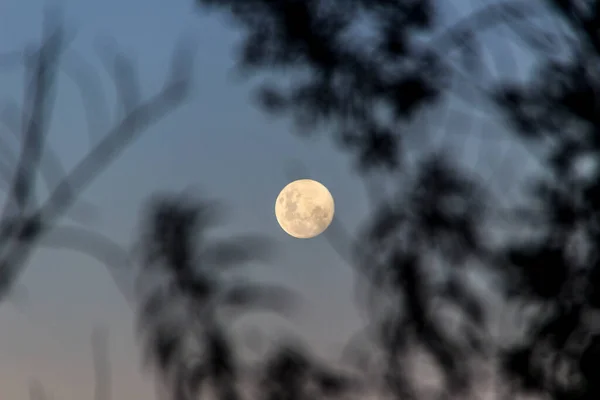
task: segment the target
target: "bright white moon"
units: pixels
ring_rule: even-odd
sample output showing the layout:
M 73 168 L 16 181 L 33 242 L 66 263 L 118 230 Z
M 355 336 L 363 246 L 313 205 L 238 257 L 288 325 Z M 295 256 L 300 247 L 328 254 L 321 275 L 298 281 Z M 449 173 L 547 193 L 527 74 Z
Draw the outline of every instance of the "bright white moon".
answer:
M 290 235 L 296 238 L 306 239 L 316 237 L 327 229 L 332 221 L 334 214 L 334 201 L 332 196 L 328 189 L 319 182 L 309 179 L 300 179 L 292 182 L 285 186 L 276 199 L 275 208 L 276 219 L 283 230 Z

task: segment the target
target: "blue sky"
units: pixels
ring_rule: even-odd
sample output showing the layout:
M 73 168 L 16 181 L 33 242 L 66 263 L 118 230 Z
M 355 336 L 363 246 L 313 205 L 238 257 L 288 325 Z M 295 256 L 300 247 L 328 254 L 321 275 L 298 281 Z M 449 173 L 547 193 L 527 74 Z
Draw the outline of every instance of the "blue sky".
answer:
M 277 241 L 277 259 L 258 273 L 265 279 L 288 283 L 306 294 L 308 312 L 296 321 L 305 336 L 324 348 L 338 345 L 336 336 L 354 328 L 358 322 L 350 304 L 352 300 L 350 274 L 323 238 L 306 241 L 290 239 L 277 225 L 272 212 L 276 195 L 287 182 L 285 167 L 289 161 L 300 160 L 308 166 L 310 174 L 328 187 L 336 199 L 336 216 L 352 227 L 361 217 L 365 208 L 363 188 L 348 170 L 349 160 L 334 150 L 327 139 L 304 140 L 293 135 L 288 122 L 271 120 L 252 105 L 250 87 L 232 79 L 234 32 L 217 18 L 200 16 L 187 1 L 110 0 L 100 3 L 87 0 L 59 1 L 65 11 L 66 20 L 79 33 L 71 46 L 103 73 L 99 59 L 92 49 L 95 38 L 108 35 L 115 38 L 122 49 L 135 56 L 145 95 L 149 96 L 158 90 L 169 65 L 170 54 L 180 34 L 190 35 L 197 41 L 196 89 L 191 101 L 159 124 L 155 125 L 84 193 L 83 198 L 98 207 L 100 213 L 91 226 L 129 247 L 133 240 L 138 219 L 138 208 L 150 194 L 164 190 L 181 190 L 194 185 L 212 197 L 225 200 L 233 215 L 226 225 L 229 232 L 257 232 L 268 235 Z M 141 380 L 139 353 L 133 335 L 133 314 L 113 284 L 103 265 L 86 256 L 67 251 L 39 250 L 31 261 L 20 282 L 27 288 L 27 304 L 23 306 L 3 305 L 0 309 L 0 384 L 4 399 L 25 399 L 28 380 L 37 377 L 59 400 L 79 399 L 92 395 L 92 375 L 89 336 L 95 323 L 106 325 L 110 331 L 111 354 L 115 371 L 114 386 L 115 399 L 150 393 L 153 387 Z M 86 151 L 89 145 L 76 88 L 63 73 L 58 88 L 58 99 L 49 141 L 67 167 L 71 167 Z M 9 0 L 0 5 L 0 52 L 15 50 L 39 38 L 45 2 Z M 0 102 L 20 98 L 20 71 L 5 71 L 0 77 L 3 89 Z M 108 79 L 104 84 L 109 95 L 113 94 Z
M 348 269 L 322 237 L 308 241 L 289 238 L 277 225 L 273 213 L 274 202 L 279 190 L 288 182 L 285 170 L 288 162 L 298 160 L 308 166 L 310 174 L 329 188 L 336 201 L 336 219 L 353 228 L 365 215 L 367 205 L 363 187 L 350 170 L 350 160 L 334 149 L 326 135 L 309 140 L 294 136 L 289 122 L 269 119 L 253 105 L 249 86 L 233 78 L 233 51 L 237 36 L 219 17 L 200 15 L 189 0 L 139 0 L 65 0 L 57 2 L 65 11 L 66 21 L 79 32 L 71 47 L 81 53 L 96 67 L 102 67 L 93 50 L 94 39 L 107 35 L 115 38 L 121 49 L 134 56 L 146 96 L 159 89 L 169 65 L 170 53 L 181 34 L 191 35 L 199 46 L 195 67 L 196 89 L 190 102 L 148 131 L 84 193 L 83 198 L 97 206 L 100 213 L 93 221 L 92 228 L 109 235 L 124 246 L 130 246 L 135 236 L 139 207 L 153 192 L 197 186 L 211 197 L 224 200 L 233 212 L 224 232 L 256 232 L 269 235 L 277 242 L 277 260 L 257 273 L 261 278 L 290 284 L 307 295 L 306 312 L 287 328 L 302 326 L 301 333 L 315 345 L 332 353 L 341 345 L 339 336 L 344 337 L 360 324 L 352 305 L 352 280 Z M 149 395 L 154 387 L 142 379 L 139 353 L 133 333 L 133 313 L 116 288 L 103 265 L 83 255 L 59 250 L 39 250 L 19 282 L 27 288 L 27 304 L 0 305 L 0 385 L 3 399 L 24 399 L 29 379 L 38 378 L 60 400 L 80 400 L 92 395 L 91 350 L 88 338 L 95 324 L 109 327 L 115 399 Z M 63 73 L 60 77 L 57 106 L 49 140 L 67 167 L 71 167 L 88 149 L 87 135 L 76 88 Z M 15 50 L 39 38 L 45 1 L 37 0 L 5 0 L 0 5 L 0 53 Z M 0 76 L 0 104 L 12 98 L 18 100 L 21 92 L 19 72 L 3 72 Z M 496 144 L 481 157 L 491 163 L 506 163 L 505 151 Z M 458 140 L 460 152 L 467 151 L 466 161 L 474 161 L 481 143 Z M 110 81 L 103 82 L 112 97 Z

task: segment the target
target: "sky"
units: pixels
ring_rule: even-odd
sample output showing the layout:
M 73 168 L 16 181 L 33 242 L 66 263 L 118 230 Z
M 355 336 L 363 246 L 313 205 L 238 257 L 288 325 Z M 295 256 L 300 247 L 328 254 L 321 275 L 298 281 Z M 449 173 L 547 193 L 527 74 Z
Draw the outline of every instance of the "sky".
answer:
M 233 48 L 237 35 L 218 18 L 199 15 L 188 1 L 167 2 L 156 0 L 109 0 L 101 3 L 85 0 L 61 1 L 67 23 L 75 28 L 77 35 L 71 47 L 79 52 L 102 73 L 100 61 L 92 49 L 95 38 L 111 35 L 124 51 L 134 55 L 146 97 L 158 90 L 167 71 L 171 52 L 181 34 L 192 35 L 199 49 L 195 65 L 195 90 L 190 102 L 149 130 L 83 194 L 83 199 L 95 206 L 98 212 L 88 227 L 106 234 L 128 249 L 133 243 L 139 218 L 138 209 L 151 194 L 166 190 L 181 191 L 192 185 L 213 198 L 223 200 L 233 215 L 225 223 L 227 232 L 266 234 L 277 243 L 276 259 L 260 272 L 262 279 L 289 284 L 305 294 L 307 311 L 292 326 L 302 326 L 303 335 L 325 348 L 340 345 L 336 336 L 357 327 L 357 315 L 350 306 L 352 282 L 346 267 L 322 237 L 312 240 L 296 240 L 286 235 L 277 225 L 273 212 L 275 197 L 288 181 L 286 167 L 290 161 L 301 160 L 312 176 L 327 186 L 336 199 L 336 217 L 351 227 L 360 219 L 366 204 L 363 188 L 349 171 L 350 161 L 334 149 L 327 139 L 306 140 L 293 135 L 288 122 L 271 120 L 253 105 L 249 86 L 233 79 Z M 93 377 L 90 342 L 91 329 L 98 324 L 109 329 L 110 354 L 114 371 L 114 398 L 133 398 L 152 393 L 152 384 L 144 381 L 133 329 L 134 314 L 117 289 L 103 265 L 88 256 L 69 251 L 42 249 L 35 253 L 20 281 L 12 303 L 0 305 L 0 385 L 3 399 L 24 399 L 29 379 L 39 379 L 56 398 L 65 400 L 91 398 Z M 57 104 L 48 141 L 67 167 L 72 167 L 89 147 L 76 87 L 63 73 L 59 78 Z M 44 1 L 8 1 L 0 4 L 0 53 L 18 50 L 40 37 Z M 20 98 L 20 72 L 5 71 L 0 78 L 3 88 L 0 103 Z M 108 79 L 104 86 L 111 91 Z
M 322 236 L 311 240 L 292 239 L 278 227 L 273 212 L 275 197 L 288 182 L 286 167 L 295 160 L 305 164 L 311 176 L 326 185 L 336 200 L 336 220 L 353 230 L 365 216 L 368 208 L 364 188 L 351 169 L 351 160 L 336 150 L 325 134 L 308 140 L 294 135 L 289 121 L 271 119 L 253 105 L 251 86 L 235 78 L 233 52 L 238 35 L 220 17 L 200 14 L 188 0 L 106 0 L 101 2 L 86 0 L 60 0 L 67 22 L 78 33 L 71 47 L 100 69 L 100 60 L 92 50 L 95 38 L 112 36 L 123 50 L 134 57 L 146 97 L 158 90 L 167 71 L 172 50 L 182 33 L 194 38 L 198 49 L 195 66 L 195 90 L 190 102 L 151 128 L 84 192 L 81 198 L 97 207 L 88 227 L 105 234 L 129 249 L 135 241 L 139 208 L 152 193 L 168 190 L 179 191 L 195 186 L 212 198 L 223 200 L 231 212 L 223 232 L 255 232 L 268 235 L 277 243 L 276 259 L 256 273 L 261 279 L 288 284 L 305 295 L 304 311 L 290 322 L 279 321 L 280 329 L 295 329 L 325 354 L 334 354 L 347 336 L 361 325 L 353 304 L 351 271 Z M 26 399 L 29 380 L 38 379 L 57 400 L 91 399 L 93 378 L 90 337 L 94 325 L 108 328 L 113 378 L 113 398 L 152 398 L 153 386 L 141 369 L 141 361 L 134 333 L 134 314 L 102 264 L 85 255 L 63 250 L 39 249 L 31 259 L 10 302 L 0 305 L 0 384 L 2 399 Z M 72 167 L 90 148 L 76 86 L 62 73 L 49 142 L 68 168 Z M 0 54 L 18 49 L 39 39 L 45 2 L 40 0 L 5 0 L 0 3 Z M 22 91 L 19 72 L 2 71 L 0 104 L 19 97 Z M 483 156 L 472 149 L 466 159 L 471 163 L 475 153 L 491 162 L 506 163 L 505 150 L 496 146 Z M 470 146 L 461 140 L 461 151 Z M 108 78 L 103 85 L 110 88 Z

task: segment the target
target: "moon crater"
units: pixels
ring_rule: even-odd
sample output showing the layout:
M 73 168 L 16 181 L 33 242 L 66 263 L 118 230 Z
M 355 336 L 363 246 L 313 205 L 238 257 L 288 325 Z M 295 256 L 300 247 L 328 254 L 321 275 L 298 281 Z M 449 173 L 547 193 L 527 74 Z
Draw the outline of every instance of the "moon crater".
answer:
M 333 219 L 334 211 L 334 203 L 333 198 L 327 188 L 319 182 L 308 179 L 302 179 L 290 183 L 282 190 L 277 198 L 275 206 L 275 212 L 278 223 L 285 232 L 294 237 L 299 238 L 311 238 L 317 236 L 327 229 Z

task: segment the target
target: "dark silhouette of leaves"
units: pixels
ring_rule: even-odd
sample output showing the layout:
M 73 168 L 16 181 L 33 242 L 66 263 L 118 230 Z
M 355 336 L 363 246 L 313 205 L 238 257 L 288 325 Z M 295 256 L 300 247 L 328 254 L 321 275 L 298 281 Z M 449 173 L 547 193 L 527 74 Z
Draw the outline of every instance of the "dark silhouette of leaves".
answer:
M 400 134 L 402 122 L 411 118 L 415 111 L 437 99 L 443 82 L 444 68 L 433 52 L 414 46 L 411 39 L 415 34 L 430 31 L 436 23 L 432 17 L 433 2 L 427 1 L 354 1 L 349 4 L 335 1 L 326 3 L 311 1 L 251 1 L 242 5 L 230 1 L 198 0 L 201 6 L 228 10 L 236 23 L 247 33 L 240 47 L 239 60 L 241 69 L 251 74 L 266 69 L 299 74 L 290 86 L 285 80 L 267 82 L 259 91 L 260 102 L 270 111 L 291 113 L 299 127 L 306 131 L 319 126 L 329 127 L 338 133 L 343 144 L 355 152 L 362 167 L 394 168 L 399 165 Z M 375 36 L 357 34 L 360 21 L 373 22 Z M 391 110 L 390 119 L 377 118 L 379 107 Z M 350 43 L 349 38 L 357 39 Z
M 597 168 L 588 168 L 597 158 L 598 96 L 598 84 L 596 63 L 599 55 L 597 28 L 597 1 L 589 2 L 589 9 L 571 2 L 550 0 L 546 2 L 561 20 L 569 26 L 572 47 L 568 58 L 552 59 L 538 63 L 533 79 L 521 84 L 510 83 L 499 86 L 500 106 L 514 124 L 516 133 L 526 135 L 544 154 L 545 177 L 536 179 L 531 203 L 527 204 L 531 215 L 536 215 L 534 224 L 536 238 L 527 242 L 511 243 L 506 251 L 506 256 L 519 271 L 521 290 L 515 290 L 513 294 L 524 298 L 541 300 L 553 310 L 545 320 L 534 326 L 532 344 L 511 356 L 511 360 L 505 367 L 509 374 L 520 377 L 525 388 L 533 388 L 556 399 L 571 398 L 590 399 L 596 397 L 600 391 L 590 366 L 600 360 L 596 358 L 597 338 L 583 316 L 590 307 L 595 307 L 595 284 L 598 235 L 596 218 L 598 175 Z M 592 334 L 589 343 L 576 354 L 564 355 L 568 339 L 579 332 L 586 336 Z M 541 358 L 533 352 L 537 343 L 545 343 L 551 350 L 550 373 L 540 373 Z M 571 366 L 566 384 L 557 378 L 554 371 L 568 360 Z
M 233 281 L 223 276 L 224 269 L 218 262 L 222 260 L 228 268 L 236 261 L 243 262 L 252 260 L 254 248 L 250 247 L 256 240 L 247 243 L 240 238 L 220 243 L 209 237 L 208 227 L 214 222 L 213 203 L 174 195 L 163 195 L 152 200 L 145 215 L 141 242 L 143 269 L 141 278 L 150 286 L 142 300 L 139 317 L 139 327 L 145 343 L 147 353 L 172 388 L 172 394 L 180 396 L 199 396 L 203 383 L 208 382 L 219 398 L 227 400 L 239 399 L 240 395 L 236 386 L 238 371 L 237 356 L 231 343 L 225 322 L 240 311 L 265 310 L 286 313 L 296 304 L 294 292 L 281 287 L 252 284 L 242 281 Z M 259 254 L 264 254 L 266 249 L 264 241 L 260 241 Z M 227 314 L 227 309 L 238 310 L 235 314 Z M 231 257 L 225 257 L 224 249 L 231 253 Z M 159 277 L 158 281 L 152 279 L 155 274 Z
M 418 398 L 405 371 L 410 347 L 424 347 L 444 373 L 444 387 L 451 396 L 466 395 L 475 378 L 468 367 L 472 358 L 504 345 L 487 337 L 489 319 L 483 301 L 467 283 L 467 271 L 474 266 L 499 278 L 502 302 L 512 300 L 548 307 L 548 315 L 527 321 L 530 343 L 544 342 L 557 352 L 580 322 L 581 306 L 598 297 L 592 284 L 597 278 L 596 168 L 580 166 L 585 158 L 593 160 L 597 152 L 597 75 L 598 47 L 596 1 L 588 4 L 549 0 L 530 5 L 523 2 L 488 3 L 447 28 L 435 1 L 383 1 L 323 2 L 294 0 L 233 2 L 228 0 L 197 0 L 200 6 L 225 11 L 245 34 L 237 57 L 242 71 L 252 74 L 271 73 L 258 98 L 269 112 L 291 115 L 305 132 L 323 128 L 336 134 L 343 148 L 353 153 L 364 171 L 377 167 L 396 174 L 406 148 L 402 140 L 409 124 L 422 108 L 439 103 L 454 85 L 468 71 L 465 81 L 480 90 L 479 97 L 501 108 L 518 137 L 535 150 L 545 170 L 531 182 L 534 189 L 523 207 L 511 209 L 520 219 L 510 229 L 533 232 L 526 240 L 509 238 L 496 247 L 487 240 L 488 204 L 494 202 L 475 180 L 453 166 L 448 157 L 431 156 L 413 170 L 403 172 L 401 189 L 389 199 L 382 195 L 363 235 L 353 243 L 355 258 L 344 256 L 357 270 L 358 283 L 368 294 L 366 303 L 373 339 L 386 356 L 383 369 L 388 388 L 398 398 Z M 540 56 L 536 72 L 521 82 L 492 82 L 493 91 L 475 81 L 483 56 L 481 49 L 487 45 L 478 33 L 502 23 L 519 41 Z M 555 356 L 546 363 L 530 344 L 509 346 L 500 355 L 506 378 L 519 383 L 512 389 L 544 392 L 556 398 L 569 398 L 580 390 L 561 386 L 552 370 L 565 357 Z M 462 342 L 443 324 L 435 304 L 456 309 L 460 313 Z M 569 24 L 569 31 L 550 32 L 547 26 L 534 25 L 529 16 L 552 16 Z M 339 228 L 327 237 L 339 252 L 343 241 L 350 237 Z M 447 49 L 461 50 L 465 68 L 457 69 Z M 296 388 L 305 370 L 296 366 L 294 379 L 285 377 L 287 388 Z M 560 42 L 574 43 L 570 48 L 555 49 Z M 299 396 L 298 390 L 289 389 L 284 396 Z M 587 385 L 586 399 L 596 393 Z M 565 58 L 554 56 L 563 51 L 569 53 Z M 428 278 L 437 273 L 437 283 Z
M 343 398 L 353 389 L 357 388 L 351 377 L 339 371 L 322 365 L 316 360 L 311 358 L 302 348 L 291 344 L 283 344 L 266 360 L 261 381 L 261 388 L 265 399 L 272 400 L 302 400 L 312 398 Z

